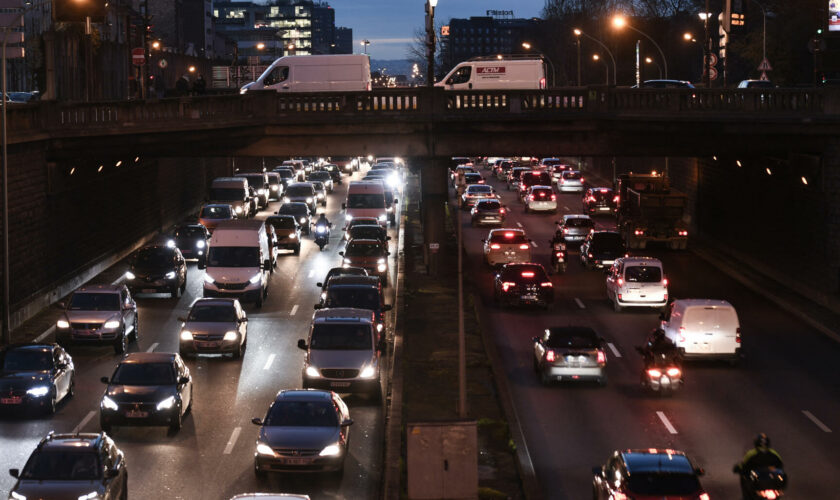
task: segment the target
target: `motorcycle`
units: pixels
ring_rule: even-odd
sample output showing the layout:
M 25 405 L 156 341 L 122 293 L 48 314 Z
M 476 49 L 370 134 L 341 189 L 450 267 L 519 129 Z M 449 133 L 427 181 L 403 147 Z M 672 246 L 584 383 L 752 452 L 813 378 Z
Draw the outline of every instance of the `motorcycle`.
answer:
M 551 253 L 551 265 L 556 273 L 565 273 L 566 267 L 566 263 L 565 259 L 566 255 L 566 247 L 565 243 L 554 240 L 549 241 L 553 249 Z
M 328 225 L 320 224 L 315 226 L 315 243 L 319 246 L 319 250 L 323 250 L 324 247 L 328 244 L 330 236 L 330 229 Z
M 636 350 L 645 357 L 645 361 L 641 376 L 641 384 L 646 389 L 664 396 L 671 395 L 681 387 L 683 383 L 683 375 L 681 365 L 673 358 L 661 353 L 652 354 L 637 345 Z
M 740 464 L 733 467 L 733 472 L 739 474 L 740 478 L 743 497 L 746 500 L 777 499 L 783 497 L 787 484 L 787 478 L 783 469 L 779 467 L 768 466 L 766 467 L 756 467 L 749 469 L 742 469 Z

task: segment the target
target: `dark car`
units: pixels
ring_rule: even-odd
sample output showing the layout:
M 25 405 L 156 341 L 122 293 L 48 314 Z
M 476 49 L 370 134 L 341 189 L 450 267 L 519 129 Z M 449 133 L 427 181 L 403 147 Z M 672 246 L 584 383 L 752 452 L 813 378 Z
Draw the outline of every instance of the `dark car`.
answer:
M 326 288 L 331 278 L 339 276 L 368 276 L 368 272 L 364 268 L 350 267 L 334 267 L 329 270 L 323 282 L 315 283 L 317 287 L 321 288 L 320 302 L 322 305 L 326 296 Z
M 111 378 L 102 377 L 101 381 L 108 385 L 100 405 L 100 425 L 103 431 L 110 432 L 113 425 L 138 425 L 167 426 L 174 431 L 181 429 L 183 416 L 190 410 L 193 400 L 193 386 L 190 374 L 179 354 L 152 352 L 134 352 L 126 355 L 116 368 Z
M 383 332 L 386 327 L 385 317 L 384 313 L 391 310 L 392 306 L 384 304 L 384 297 L 380 280 L 374 276 L 334 276 L 327 281 L 324 288 L 325 294 L 321 304 L 316 304 L 315 309 L 328 308 L 343 308 L 366 309 L 374 312 L 377 332 Z
M 184 258 L 191 259 L 196 259 L 201 262 L 205 260 L 207 249 L 210 239 L 210 233 L 204 225 L 200 224 L 185 224 L 176 226 L 173 232 L 172 244 L 179 249 Z
M 284 191 L 289 184 L 296 182 L 298 177 L 296 172 L 293 168 L 289 167 L 279 167 L 274 169 L 274 172 L 280 176 L 280 181 L 284 187 Z
M 553 303 L 554 297 L 553 283 L 542 265 L 533 263 L 504 264 L 494 279 L 494 299 L 497 304 L 524 305 L 538 305 L 546 309 Z
M 379 220 L 375 217 L 354 217 L 346 223 L 345 232 L 342 239 L 346 240 L 349 239 L 348 233 L 349 229 L 357 225 L 379 225 Z
M 139 323 L 136 304 L 125 285 L 92 285 L 77 289 L 66 302 L 59 302 L 56 306 L 63 310 L 63 315 L 56 323 L 56 339 L 61 346 L 66 348 L 71 345 L 112 345 L 116 354 L 124 353 L 130 340 L 139 341 Z
M 693 465 L 683 452 L 667 449 L 653 449 L 616 451 L 604 466 L 593 467 L 593 500 L 608 500 L 620 498 L 651 499 L 709 500 L 709 496 L 700 484 L 699 477 L 703 475 L 703 470 Z
M 388 280 L 388 257 L 390 253 L 387 248 L 387 245 L 379 240 L 357 240 L 348 243 L 345 250 L 339 253 L 342 258 L 342 264 L 351 267 L 360 267 L 366 269 L 369 274 L 377 276 L 382 280 L 383 285 L 386 285 Z
M 581 246 L 581 262 L 584 267 L 588 269 L 611 267 L 616 258 L 622 257 L 626 255 L 626 248 L 619 232 L 613 231 L 591 231 Z
M 284 194 L 283 203 L 298 202 L 303 203 L 307 205 L 313 215 L 317 213 L 317 205 L 318 201 L 316 192 L 313 185 L 307 182 L 297 182 L 289 185 Z
M 501 226 L 504 222 L 507 214 L 507 209 L 496 199 L 478 199 L 471 210 L 471 225 L 476 226 L 485 224 Z
M 575 326 L 546 328 L 541 336 L 533 337 L 534 366 L 542 384 L 546 385 L 554 381 L 579 380 L 595 380 L 602 386 L 606 385 L 607 379 L 606 368 L 606 354 L 604 350 L 604 339 L 600 338 L 591 328 Z
M 338 165 L 329 163 L 331 164 L 325 164 L 323 167 L 330 175 L 335 185 L 336 184 L 341 183 L 341 170 Z
M 552 175 L 546 171 L 531 170 L 520 175 L 519 192 L 519 198 L 522 202 L 528 190 L 531 186 L 552 186 L 553 182 Z
M 349 427 L 352 423 L 347 406 L 338 394 L 330 391 L 308 389 L 304 390 L 286 390 L 279 392 L 263 418 L 254 418 L 251 422 L 260 427 L 255 449 L 254 470 L 257 477 L 264 477 L 267 472 L 278 471 L 330 472 L 342 475 L 349 444 Z
M 169 293 L 173 297 L 179 297 L 186 290 L 187 282 L 187 269 L 186 262 L 179 249 L 174 246 L 162 245 L 152 245 L 140 249 L 131 257 L 129 270 L 125 275 L 125 281 L 131 293 Z
M 351 241 L 354 239 L 371 239 L 378 240 L 384 243 L 392 239 L 387 234 L 387 230 L 378 224 L 360 224 L 358 225 L 354 225 L 348 228 L 347 232 L 347 240 Z
M 687 81 L 664 79 L 657 80 L 647 80 L 641 83 L 641 88 L 646 89 L 669 89 L 676 88 L 691 89 L 695 88 L 694 85 Z M 633 88 L 637 88 L 635 85 Z
M 57 404 L 64 398 L 73 396 L 75 383 L 75 369 L 71 358 L 59 344 L 13 344 L 0 348 L 0 412 L 12 410 L 35 409 L 51 414 L 55 413 Z
M 27 461 L 22 471 L 10 468 L 10 474 L 18 480 L 10 492 L 9 499 L 123 499 L 127 498 L 127 469 L 124 454 L 105 433 L 87 433 L 57 434 L 51 432 L 41 440 Z
M 279 173 L 275 172 L 266 172 L 269 184 L 269 201 L 280 201 L 285 188 L 284 184 L 283 184 Z
M 588 215 L 605 214 L 612 215 L 616 214 L 618 205 L 618 197 L 611 188 L 599 187 L 595 188 L 588 188 L 585 192 L 582 200 L 583 212 Z
M 309 207 L 306 203 L 296 202 L 287 202 L 282 204 L 276 213 L 278 215 L 291 215 L 295 217 L 303 232 L 307 235 L 311 235 L 312 216 Z
M 257 199 L 257 208 L 263 208 L 268 205 L 270 194 L 270 186 L 268 176 L 262 172 L 257 173 L 239 173 L 235 174 L 235 177 L 242 177 L 248 179 L 248 185 L 254 189 Z
M 292 250 L 295 255 L 299 255 L 301 247 L 301 227 L 294 215 L 274 215 L 266 218 L 266 224 L 273 227 L 276 239 L 274 243 L 274 248 L 279 249 Z

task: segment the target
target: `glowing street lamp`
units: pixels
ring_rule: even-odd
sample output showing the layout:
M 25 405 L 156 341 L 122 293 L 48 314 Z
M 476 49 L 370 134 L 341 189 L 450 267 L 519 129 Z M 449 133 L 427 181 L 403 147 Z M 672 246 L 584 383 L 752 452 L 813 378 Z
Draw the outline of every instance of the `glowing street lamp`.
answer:
M 601 58 L 599 54 L 596 53 L 592 55 L 593 62 L 594 61 L 602 61 L 604 65 L 605 69 L 606 79 L 606 85 L 609 85 L 610 80 L 609 75 L 609 67 L 606 61 Z
M 257 50 L 264 50 L 265 48 L 265 44 L 262 42 L 258 42 L 256 46 Z
M 577 37 L 579 42 L 581 36 L 585 37 L 598 44 L 609 56 L 611 60 L 613 68 L 613 85 L 616 85 L 617 68 L 614 56 L 607 46 L 600 40 L 584 32 L 580 29 L 575 28 L 572 33 Z
M 662 79 L 662 70 L 659 64 L 652 58 L 648 56 L 649 57 L 645 57 L 645 63 L 648 64 L 655 64 L 659 72 L 659 78 Z
M 365 39 L 363 40 L 362 40 L 360 44 L 364 47 L 364 54 L 367 54 L 367 48 L 371 43 L 369 40 Z
M 665 79 L 668 79 L 668 70 L 667 61 L 665 57 L 664 52 L 658 44 L 650 36 L 629 24 L 629 23 L 625 17 L 621 15 L 617 15 L 612 18 L 612 23 L 615 28 L 618 29 L 628 28 L 638 33 L 648 39 L 657 49 L 660 53 L 663 62 Z
M 157 50 L 161 48 L 161 44 L 160 41 L 154 40 L 151 45 L 152 49 L 153 49 Z

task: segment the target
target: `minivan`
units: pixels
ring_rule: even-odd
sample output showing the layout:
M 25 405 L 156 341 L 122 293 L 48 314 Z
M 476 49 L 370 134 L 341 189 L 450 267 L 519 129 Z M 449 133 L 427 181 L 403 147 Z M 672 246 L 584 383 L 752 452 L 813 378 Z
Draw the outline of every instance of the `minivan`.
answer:
M 627 307 L 665 308 L 668 302 L 668 281 L 664 274 L 662 262 L 658 259 L 649 257 L 622 257 L 615 260 L 612 266 L 605 271 L 607 275 L 606 280 L 607 295 L 613 303 L 615 312 L 620 312 Z
M 739 321 L 734 307 L 725 300 L 701 299 L 680 299 L 672 302 L 667 310 L 661 317 L 661 326 L 668 338 L 673 341 L 686 358 L 716 359 L 721 358 L 728 360 L 735 365 L 741 356 L 741 337 Z
M 264 208 L 268 205 L 270 194 L 270 189 L 268 177 L 264 172 L 257 172 L 253 173 L 239 173 L 235 174 L 235 177 L 247 178 L 250 187 L 255 189 L 258 201 L 258 208 Z
M 232 206 L 237 216 L 245 218 L 250 215 L 250 201 L 249 184 L 247 179 L 242 177 L 222 177 L 212 181 L 209 194 L 209 202 L 213 203 L 228 204 Z
M 199 262 L 199 269 L 206 269 L 203 285 L 203 296 L 237 298 L 241 300 L 254 302 L 256 307 L 260 308 L 267 293 L 269 275 L 273 265 L 273 259 L 268 242 L 268 236 L 264 221 L 254 220 L 249 221 L 234 220 L 220 222 L 213 233 L 205 262 Z
M 345 221 L 349 222 L 355 217 L 374 217 L 384 227 L 387 225 L 388 217 L 386 206 L 384 188 L 381 182 L 363 181 L 354 181 L 349 184 L 346 202 L 342 204 L 342 208 L 346 211 Z

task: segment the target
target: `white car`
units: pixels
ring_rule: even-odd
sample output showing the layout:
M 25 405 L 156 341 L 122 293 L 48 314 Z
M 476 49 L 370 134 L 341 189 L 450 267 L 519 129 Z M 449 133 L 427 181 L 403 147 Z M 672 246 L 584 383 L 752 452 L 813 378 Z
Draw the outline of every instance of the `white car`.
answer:
M 557 213 L 557 197 L 551 186 L 536 185 L 528 188 L 524 196 L 525 208 L 525 212 L 546 212 Z
M 707 359 L 722 358 L 727 359 L 733 364 L 737 363 L 741 354 L 741 335 L 738 317 L 734 308 L 728 301 L 708 299 L 680 299 L 672 302 L 666 312 L 662 316 L 661 326 L 667 336 L 684 354 L 684 358 L 696 358 Z
M 461 208 L 466 211 L 472 207 L 478 199 L 497 198 L 495 191 L 491 186 L 484 184 L 471 184 L 466 187 L 463 194 L 461 196 Z
M 557 181 L 557 187 L 559 192 L 583 192 L 585 188 L 584 185 L 584 179 L 579 171 L 570 170 L 562 171 L 561 177 Z
M 490 231 L 486 239 L 482 240 L 484 244 L 484 253 L 487 264 L 491 266 L 496 266 L 509 263 L 527 263 L 531 262 L 531 240 L 527 238 L 524 231 L 520 229 L 494 229 Z
M 660 260 L 649 257 L 623 257 L 617 259 L 608 272 L 606 282 L 607 296 L 612 301 L 616 312 L 620 312 L 626 307 L 639 307 L 662 308 L 666 306 L 668 301 L 668 282 L 664 274 L 663 267 Z

